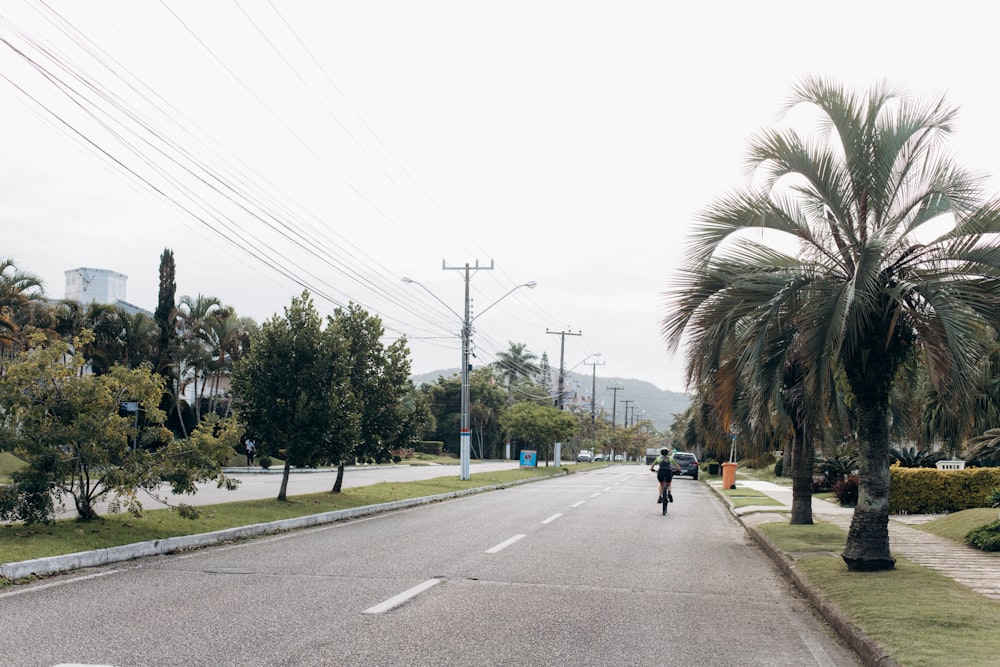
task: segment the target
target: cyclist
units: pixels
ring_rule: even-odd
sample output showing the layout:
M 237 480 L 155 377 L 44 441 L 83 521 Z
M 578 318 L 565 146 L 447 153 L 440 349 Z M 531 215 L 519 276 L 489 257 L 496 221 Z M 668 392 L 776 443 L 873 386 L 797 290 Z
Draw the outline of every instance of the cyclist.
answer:
M 679 471 L 680 467 L 668 448 L 661 448 L 659 457 L 655 458 L 650 468 L 651 471 L 656 471 L 659 488 L 659 492 L 658 503 L 667 502 L 673 502 L 671 491 L 671 483 L 675 468 Z

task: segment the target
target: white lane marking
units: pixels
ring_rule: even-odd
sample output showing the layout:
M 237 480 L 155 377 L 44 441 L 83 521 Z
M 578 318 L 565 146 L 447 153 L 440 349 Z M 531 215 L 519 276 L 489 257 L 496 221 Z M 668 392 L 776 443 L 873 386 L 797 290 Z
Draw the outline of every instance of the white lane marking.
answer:
M 552 522 L 562 516 L 562 514 L 561 513 L 557 513 L 540 522 L 543 524 L 547 524 Z
M 575 503 L 570 506 L 572 508 L 577 508 L 584 504 L 587 501 L 580 501 L 576 503 Z
M 49 588 L 66 585 L 95 578 L 121 573 L 133 567 L 126 568 L 89 574 L 66 579 L 62 579 L 48 583 L 33 585 L 29 588 L 24 588 L 13 590 L 8 592 L 0 593 L 0 598 L 12 597 L 18 595 L 31 593 Z
M 527 536 L 524 534 L 519 534 L 485 551 L 485 553 L 494 554 L 498 552 L 523 538 Z
M 612 489 L 614 487 L 606 487 L 606 488 L 602 490 L 606 492 Z
M 364 611 L 363 614 L 381 614 L 393 609 L 426 590 L 444 581 L 439 578 L 434 578 L 421 583 L 387 600 Z
M 589 497 L 591 498 L 595 498 L 600 495 L 601 495 L 601 492 L 596 492 Z

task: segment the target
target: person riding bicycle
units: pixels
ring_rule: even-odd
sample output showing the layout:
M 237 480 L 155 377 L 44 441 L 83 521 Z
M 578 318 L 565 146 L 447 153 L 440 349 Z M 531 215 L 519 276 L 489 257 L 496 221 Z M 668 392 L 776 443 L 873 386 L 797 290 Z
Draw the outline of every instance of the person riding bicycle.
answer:
M 651 471 L 656 471 L 659 488 L 659 492 L 658 503 L 667 502 L 673 502 L 672 494 L 670 493 L 673 474 L 675 468 L 679 471 L 680 467 L 668 448 L 662 448 L 659 456 L 655 458 L 650 468 Z

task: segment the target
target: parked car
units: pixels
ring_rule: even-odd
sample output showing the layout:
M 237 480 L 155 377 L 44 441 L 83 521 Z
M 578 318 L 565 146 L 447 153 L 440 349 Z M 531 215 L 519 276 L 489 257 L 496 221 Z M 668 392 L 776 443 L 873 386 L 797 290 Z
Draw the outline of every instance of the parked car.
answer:
M 590 462 L 592 459 L 592 455 L 590 451 L 586 450 L 581 450 L 577 456 L 577 462 Z
M 699 473 L 699 462 L 693 453 L 685 452 L 674 452 L 673 457 L 680 467 L 679 475 L 686 475 L 690 476 L 694 479 L 698 479 Z
M 599 461 L 605 461 L 606 457 L 602 454 L 598 454 L 594 455 L 592 460 L 596 462 Z

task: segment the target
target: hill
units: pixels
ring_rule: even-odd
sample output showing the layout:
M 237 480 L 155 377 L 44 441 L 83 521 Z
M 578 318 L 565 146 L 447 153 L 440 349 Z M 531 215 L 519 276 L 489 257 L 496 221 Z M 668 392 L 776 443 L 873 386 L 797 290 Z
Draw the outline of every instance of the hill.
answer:
M 586 410 L 590 409 L 592 384 L 595 390 L 595 407 L 599 414 L 614 415 L 616 424 L 623 426 L 627 409 L 630 424 L 634 416 L 651 421 L 656 429 L 661 432 L 668 431 L 674 419 L 674 415 L 685 411 L 690 403 L 690 397 L 684 393 L 661 389 L 646 381 L 630 378 L 592 376 L 570 372 L 565 379 L 566 404 L 577 404 Z M 459 374 L 459 368 L 452 368 L 411 376 L 415 384 L 435 382 L 439 376 L 448 377 Z M 553 387 L 553 395 L 558 391 Z M 620 387 L 616 392 L 612 387 Z

